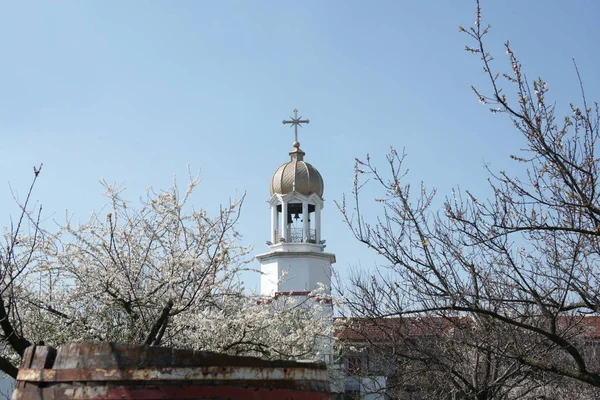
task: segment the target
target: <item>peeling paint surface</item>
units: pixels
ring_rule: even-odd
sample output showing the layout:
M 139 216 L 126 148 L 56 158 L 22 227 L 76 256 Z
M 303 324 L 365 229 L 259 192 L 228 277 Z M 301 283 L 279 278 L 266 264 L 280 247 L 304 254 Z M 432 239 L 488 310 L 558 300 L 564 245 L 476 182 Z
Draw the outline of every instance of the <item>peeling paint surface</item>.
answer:
M 326 371 L 307 368 L 272 368 L 250 367 L 186 367 L 184 368 L 166 368 L 152 369 L 148 368 L 138 369 L 92 369 L 88 370 L 74 369 L 20 369 L 17 377 L 17 381 L 36 382 L 64 382 L 93 380 L 108 381 L 131 380 L 135 381 L 170 380 L 268 380 L 300 380 L 315 379 L 320 380 L 327 379 Z
M 126 399 L 227 399 L 322 400 L 331 399 L 326 367 L 322 364 L 290 361 L 272 361 L 249 357 L 239 357 L 207 352 L 138 346 L 132 346 L 101 342 L 97 343 L 77 343 L 61 346 L 57 350 L 44 346 L 33 346 L 27 349 L 17 379 L 17 387 L 13 393 L 12 400 L 52 400 L 71 399 L 75 400 Z

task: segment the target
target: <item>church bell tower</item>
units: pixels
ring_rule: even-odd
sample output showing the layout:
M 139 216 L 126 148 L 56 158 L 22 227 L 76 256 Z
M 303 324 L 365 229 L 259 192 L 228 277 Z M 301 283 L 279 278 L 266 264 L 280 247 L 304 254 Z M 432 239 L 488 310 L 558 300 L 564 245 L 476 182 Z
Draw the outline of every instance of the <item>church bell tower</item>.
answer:
M 282 124 L 289 124 L 294 127 L 295 137 L 293 148 L 289 153 L 290 161 L 281 165 L 273 175 L 270 184 L 271 231 L 268 242 L 269 252 L 255 256 L 261 264 L 261 295 L 266 296 L 291 295 L 306 295 L 321 283 L 330 294 L 332 264 L 336 261 L 334 254 L 324 252 L 325 246 L 321 228 L 321 217 L 324 204 L 323 196 L 324 182 L 318 170 L 304 160 L 305 153 L 301 149 L 298 140 L 298 128 L 302 124 L 308 124 L 309 120 L 298 117 L 298 111 L 294 109 L 294 116 L 289 120 L 284 120 Z

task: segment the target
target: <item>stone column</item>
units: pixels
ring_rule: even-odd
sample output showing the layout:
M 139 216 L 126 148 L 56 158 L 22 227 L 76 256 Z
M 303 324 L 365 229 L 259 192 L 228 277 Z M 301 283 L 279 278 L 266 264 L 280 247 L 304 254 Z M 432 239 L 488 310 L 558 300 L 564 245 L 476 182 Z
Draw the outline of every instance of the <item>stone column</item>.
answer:
M 306 243 L 310 238 L 310 228 L 309 209 L 307 200 L 304 200 L 302 204 L 303 227 L 303 239 Z
M 281 226 L 278 240 L 282 237 L 284 238 L 287 243 L 289 241 L 288 222 L 288 206 L 287 201 L 283 200 L 282 201 L 282 217 L 280 222 L 280 226 Z
M 271 206 L 271 242 L 275 245 L 278 241 L 278 217 L 277 204 L 275 204 Z
M 315 207 L 315 236 L 316 242 L 318 245 L 321 239 L 321 209 L 320 205 L 316 204 Z

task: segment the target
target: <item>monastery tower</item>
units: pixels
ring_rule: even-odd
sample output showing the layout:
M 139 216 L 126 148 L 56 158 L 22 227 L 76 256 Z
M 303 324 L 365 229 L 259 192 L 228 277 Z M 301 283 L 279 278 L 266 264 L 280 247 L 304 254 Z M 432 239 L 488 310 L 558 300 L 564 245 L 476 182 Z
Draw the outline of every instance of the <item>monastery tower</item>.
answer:
M 271 233 L 268 242 L 269 252 L 255 256 L 261 264 L 261 295 L 266 296 L 293 295 L 305 296 L 320 283 L 325 286 L 328 294 L 330 293 L 332 265 L 336 260 L 334 254 L 324 252 L 325 244 L 321 228 L 321 221 L 324 202 L 323 198 L 324 182 L 318 170 L 310 164 L 304 161 L 305 154 L 300 148 L 297 131 L 300 124 L 308 124 L 309 120 L 298 117 L 298 112 L 294 109 L 294 116 L 289 120 L 284 120 L 282 124 L 289 124 L 294 128 L 295 138 L 293 149 L 289 152 L 290 161 L 281 165 L 275 172 L 270 183 Z

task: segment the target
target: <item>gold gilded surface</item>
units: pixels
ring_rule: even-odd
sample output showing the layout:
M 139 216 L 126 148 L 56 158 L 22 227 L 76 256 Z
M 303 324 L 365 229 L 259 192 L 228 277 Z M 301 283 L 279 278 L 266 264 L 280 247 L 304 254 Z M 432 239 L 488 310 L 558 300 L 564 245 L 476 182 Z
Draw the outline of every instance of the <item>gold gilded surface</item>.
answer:
M 322 177 L 316 168 L 310 164 L 293 158 L 291 161 L 280 166 L 274 174 L 271 180 L 270 189 L 271 195 L 276 194 L 283 195 L 294 191 L 307 196 L 314 193 L 322 197 L 324 190 L 324 185 Z

